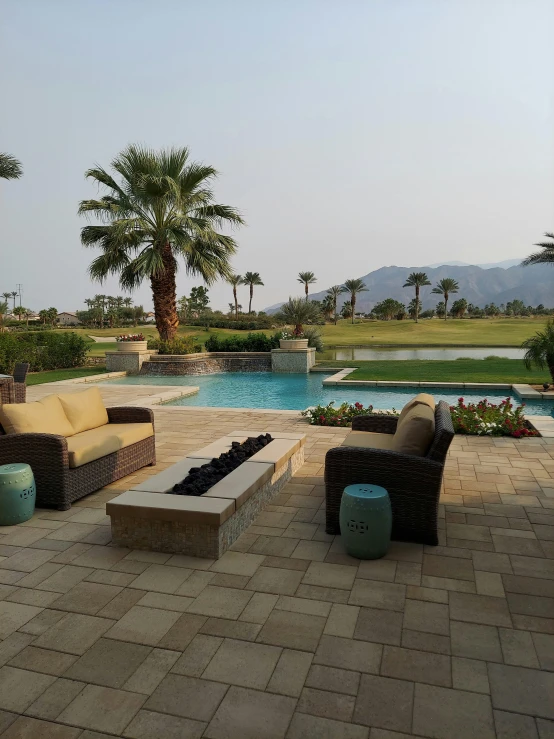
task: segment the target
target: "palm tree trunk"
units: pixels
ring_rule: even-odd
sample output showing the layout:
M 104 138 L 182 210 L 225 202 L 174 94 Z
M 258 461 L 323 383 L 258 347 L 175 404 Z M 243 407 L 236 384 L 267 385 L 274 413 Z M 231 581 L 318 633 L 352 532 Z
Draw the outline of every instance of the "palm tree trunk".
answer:
M 448 294 L 445 294 L 445 322 L 447 319 L 447 314 Z
M 305 283 L 305 297 L 306 303 L 308 300 L 308 296 L 309 290 L 308 283 Z
M 420 286 L 416 285 L 415 290 L 416 296 L 415 317 L 415 322 L 418 323 L 419 303 L 419 287 Z
M 352 311 L 351 319 L 351 323 L 354 324 L 355 306 L 356 299 L 354 293 L 352 293 L 351 298 L 351 313 Z
M 235 317 L 237 321 L 238 319 L 238 303 L 236 286 L 233 287 L 233 291 L 235 306 Z
M 251 284 L 250 287 L 250 291 L 249 310 L 249 315 L 252 311 L 251 306 L 252 305 L 253 293 L 253 284 Z
M 176 263 L 169 244 L 165 244 L 162 250 L 163 272 L 152 276 L 151 280 L 156 326 L 162 341 L 170 341 L 175 337 L 179 323 L 176 304 Z
M 334 304 L 334 324 L 336 327 L 337 323 L 337 302 L 335 297 Z

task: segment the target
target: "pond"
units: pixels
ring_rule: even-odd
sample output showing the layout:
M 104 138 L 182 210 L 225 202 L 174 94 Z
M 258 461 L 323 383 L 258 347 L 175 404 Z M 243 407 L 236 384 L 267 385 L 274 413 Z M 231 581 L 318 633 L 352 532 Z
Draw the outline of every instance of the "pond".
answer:
M 461 357 L 476 359 L 483 359 L 489 356 L 494 356 L 511 359 L 522 359 L 525 350 L 514 347 L 503 348 L 499 347 L 453 347 L 449 348 L 429 347 L 409 347 L 399 348 L 359 346 L 360 347 L 337 347 L 325 350 L 324 354 L 318 355 L 318 359 L 337 360 L 341 361 L 362 360 L 455 360 Z

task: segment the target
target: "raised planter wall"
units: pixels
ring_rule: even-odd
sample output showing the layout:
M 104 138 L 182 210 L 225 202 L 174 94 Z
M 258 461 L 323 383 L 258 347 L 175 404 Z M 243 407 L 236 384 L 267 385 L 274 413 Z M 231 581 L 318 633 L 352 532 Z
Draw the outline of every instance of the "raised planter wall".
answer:
M 177 375 L 203 375 L 224 372 L 271 372 L 271 354 L 259 352 L 214 352 L 185 355 L 159 355 L 151 356 L 149 360 L 142 363 L 140 374 L 154 376 Z

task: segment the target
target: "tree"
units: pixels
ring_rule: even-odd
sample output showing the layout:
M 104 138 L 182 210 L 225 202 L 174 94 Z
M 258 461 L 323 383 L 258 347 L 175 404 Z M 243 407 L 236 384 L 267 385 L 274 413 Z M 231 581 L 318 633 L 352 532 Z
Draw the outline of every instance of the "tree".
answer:
M 12 296 L 12 293 L 10 292 L 6 292 L 2 293 L 2 296 L 6 302 L 7 303 Z
M 522 343 L 521 348 L 526 349 L 523 359 L 526 368 L 529 369 L 534 365 L 541 369 L 548 368 L 553 383 L 554 381 L 554 320 L 549 320 L 546 325 L 544 331 L 539 331 L 532 337 L 526 340 Z
M 484 311 L 487 316 L 495 316 L 499 315 L 500 311 L 499 307 L 497 307 L 494 303 L 490 303 L 490 304 L 485 305 Z
M 6 153 L 0 153 L 0 178 L 8 180 L 19 179 L 23 173 L 22 165 L 16 158 Z
M 48 319 L 48 311 L 45 309 L 43 309 L 39 311 L 39 317 L 43 325 L 45 325 Z
M 508 315 L 519 316 L 524 315 L 526 311 L 526 307 L 523 301 L 516 299 L 512 300 L 514 301 L 509 301 L 506 305 L 506 314 Z
M 48 322 L 53 326 L 57 323 L 58 313 L 57 309 L 53 307 L 52 307 L 47 310 L 47 314 Z
M 534 245 L 543 249 L 543 251 L 533 253 L 528 257 L 522 261 L 522 266 L 527 266 L 537 264 L 550 264 L 554 263 L 554 233 L 544 233 L 545 238 L 551 239 L 553 241 L 545 242 L 540 242 Z
M 19 294 L 17 291 L 14 291 L 10 293 L 10 294 L 13 300 L 13 309 L 15 309 L 16 305 L 16 298 L 17 298 Z
M 344 291 L 340 285 L 334 285 L 327 290 L 326 293 L 333 301 L 333 315 L 335 326 L 337 323 L 337 302 L 339 295 Z
M 279 313 L 279 317 L 283 322 L 293 324 L 295 327 L 292 333 L 296 336 L 301 336 L 303 333 L 303 324 L 314 322 L 320 319 L 321 315 L 318 307 L 311 302 L 298 298 L 289 297 L 288 302 L 282 305 Z
M 325 317 L 330 320 L 335 320 L 336 306 L 331 295 L 326 294 L 324 298 L 321 302 L 321 309 Z M 315 300 L 310 302 L 316 302 Z
M 123 303 L 124 307 L 129 308 L 131 308 L 133 303 L 133 299 L 130 297 L 126 297 L 124 298 L 123 299 Z
M 8 309 L 8 305 L 7 301 L 0 301 L 0 333 L 4 332 L 4 318 L 7 313 Z
M 400 314 L 405 312 L 405 308 L 403 304 L 396 300 L 391 298 L 387 298 L 374 306 L 372 313 L 374 315 L 382 320 L 390 320 Z
M 437 282 L 437 285 L 433 288 L 432 293 L 442 295 L 444 300 L 444 319 L 447 320 L 448 308 L 448 300 L 450 295 L 458 292 L 459 288 L 457 281 L 451 278 L 444 278 Z
M 244 285 L 249 285 L 249 293 L 250 297 L 249 302 L 249 308 L 248 312 L 251 313 L 252 311 L 252 303 L 254 288 L 254 286 L 265 286 L 258 272 L 246 272 L 244 276 L 241 281 Z
M 12 312 L 13 314 L 14 315 L 18 317 L 18 321 L 21 321 L 21 317 L 24 316 L 27 309 L 22 306 L 15 306 Z
M 235 274 L 231 274 L 227 279 L 228 282 L 232 287 L 234 303 L 235 317 L 238 321 L 238 309 L 237 286 L 242 284 L 242 279 L 241 275 Z
M 237 251 L 234 238 L 216 231 L 224 225 L 239 226 L 244 220 L 234 208 L 214 202 L 211 186 L 218 174 L 214 168 L 189 161 L 188 148 L 175 148 L 156 151 L 131 144 L 112 162 L 113 176 L 101 167 L 90 168 L 85 174 L 108 192 L 103 198 L 81 201 L 78 214 L 96 216 L 102 224 L 83 227 L 80 239 L 85 247 L 100 247 L 103 253 L 92 261 L 89 271 L 92 278 L 102 281 L 110 274 L 118 274 L 122 289 L 129 291 L 139 286 L 145 279 L 151 282 L 156 323 L 161 340 L 173 340 L 179 323 L 176 304 L 176 274 L 180 259 L 184 260 L 187 274 L 201 276 L 209 286 L 218 278 L 230 274 L 229 258 Z
M 436 315 L 440 318 L 444 318 L 445 314 L 445 305 L 444 301 L 440 301 L 437 305 L 435 309 Z
M 415 309 L 415 322 L 418 323 L 420 303 L 420 287 L 432 285 L 425 272 L 412 272 L 408 277 L 403 287 L 415 287 L 415 298 L 416 302 Z
M 210 301 L 207 288 L 203 286 L 192 287 L 188 302 L 189 308 L 197 317 L 206 310 Z
M 358 278 L 354 279 L 350 279 L 345 281 L 341 289 L 341 292 L 350 294 L 351 318 L 352 324 L 354 323 L 356 299 L 357 294 L 368 290 L 362 280 Z
M 304 284 L 305 292 L 305 300 L 308 301 L 309 285 L 315 283 L 317 280 L 314 273 L 310 271 L 304 272 L 299 272 L 297 279 L 298 282 Z
M 189 300 L 187 296 L 183 296 L 177 301 L 178 315 L 180 322 L 185 322 L 189 316 Z
M 451 308 L 451 315 L 456 318 L 462 318 L 468 308 L 468 304 L 466 298 L 461 298 L 454 302 Z

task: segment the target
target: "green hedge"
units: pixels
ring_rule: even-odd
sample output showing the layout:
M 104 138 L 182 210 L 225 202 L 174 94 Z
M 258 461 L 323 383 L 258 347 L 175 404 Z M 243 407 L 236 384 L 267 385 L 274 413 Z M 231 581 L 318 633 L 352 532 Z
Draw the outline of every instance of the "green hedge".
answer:
M 31 371 L 51 370 L 75 367 L 84 365 L 88 347 L 87 341 L 81 336 L 74 333 L 59 333 L 55 331 L 36 331 L 15 334 L 9 333 L 0 333 L 0 373 L 12 374 L 16 362 L 29 362 Z
M 178 337 L 170 341 L 164 341 L 160 339 L 152 339 L 148 340 L 148 349 L 157 349 L 160 355 L 184 355 L 194 353 L 198 353 L 202 351 L 202 347 L 196 337 L 185 336 L 187 337 Z
M 262 333 L 249 333 L 246 337 L 238 336 L 225 337 L 214 335 L 209 337 L 205 343 L 206 352 L 270 352 L 272 348 L 279 348 L 279 333 L 269 337 Z
M 255 319 L 239 320 L 235 320 L 210 316 L 207 315 L 202 318 L 196 319 L 186 319 L 186 325 L 228 329 L 243 331 L 256 331 L 275 327 L 279 322 L 273 317 L 260 317 Z

